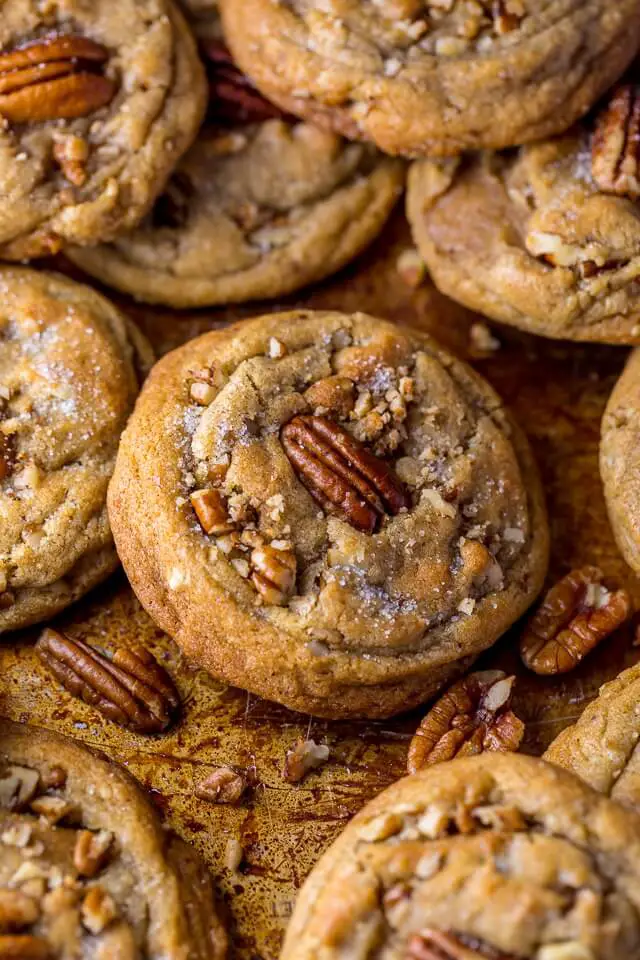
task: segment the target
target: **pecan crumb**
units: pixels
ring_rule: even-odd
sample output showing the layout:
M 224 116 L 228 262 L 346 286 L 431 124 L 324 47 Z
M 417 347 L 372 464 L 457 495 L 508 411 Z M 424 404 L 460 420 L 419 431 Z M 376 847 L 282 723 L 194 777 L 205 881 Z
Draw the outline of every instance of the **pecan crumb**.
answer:
M 92 878 L 107 864 L 113 843 L 114 836 L 110 831 L 100 830 L 95 833 L 89 830 L 80 830 L 77 835 L 73 856 L 73 862 L 76 869 L 81 876 Z
M 323 744 L 316 744 L 314 740 L 304 740 L 300 739 L 286 753 L 284 766 L 282 775 L 284 780 L 293 784 L 298 783 L 303 780 L 307 773 L 320 767 L 328 761 L 330 750 L 328 746 Z
M 228 766 L 224 766 L 215 770 L 195 787 L 195 794 L 198 798 L 216 803 L 234 805 L 239 802 L 248 785 L 247 776 Z

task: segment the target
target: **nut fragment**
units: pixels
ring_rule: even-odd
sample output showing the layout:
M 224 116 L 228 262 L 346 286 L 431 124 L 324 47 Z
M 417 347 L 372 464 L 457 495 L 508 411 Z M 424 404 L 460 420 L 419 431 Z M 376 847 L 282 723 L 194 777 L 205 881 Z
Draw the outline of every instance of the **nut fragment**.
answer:
M 297 562 L 294 552 L 290 549 L 276 549 L 272 546 L 258 546 L 251 552 L 251 563 L 253 570 L 251 577 L 253 583 L 265 603 L 273 605 L 284 605 L 289 597 L 293 594 L 296 580 Z
M 198 798 L 216 803 L 233 805 L 239 802 L 248 784 L 247 778 L 242 774 L 228 766 L 223 766 L 214 771 L 204 780 L 195 787 L 195 794 Z
M 89 932 L 95 935 L 100 934 L 116 917 L 118 913 L 116 905 L 112 897 L 100 886 L 94 886 L 89 889 L 81 905 L 81 913 L 82 923 Z
M 571 572 L 551 588 L 526 626 L 520 642 L 520 654 L 525 665 L 539 675 L 553 675 L 570 671 L 604 639 L 617 629 L 629 617 L 631 610 L 630 597 L 625 590 L 610 592 L 602 585 L 603 573 L 596 567 L 586 567 Z
M 347 377 L 334 375 L 315 382 L 305 392 L 304 397 L 313 409 L 322 408 L 340 418 L 347 418 L 354 408 L 356 399 L 354 382 Z
M 454 684 L 436 703 L 423 719 L 410 744 L 407 765 L 409 773 L 414 773 L 426 766 L 449 760 L 456 756 L 473 755 L 484 751 L 516 752 L 524 736 L 524 724 L 510 709 L 514 677 L 507 677 L 502 671 L 486 671 L 473 673 Z
M 406 960 L 516 960 L 516 958 L 507 956 L 479 939 L 464 935 L 447 933 L 434 929 L 427 929 L 411 938 L 408 944 L 408 951 L 406 955 Z
M 179 706 L 179 695 L 169 675 L 144 648 L 118 649 L 111 661 L 78 639 L 74 640 L 47 627 L 42 633 L 36 645 L 38 654 L 54 675 L 69 692 L 95 707 L 107 717 L 120 725 L 142 733 L 159 733 L 167 729 Z
M 113 834 L 109 831 L 101 830 L 95 833 L 88 830 L 80 830 L 77 835 L 73 856 L 73 862 L 76 869 L 81 876 L 92 878 L 105 866 L 110 854 L 114 838 Z
M 77 809 L 73 803 L 61 797 L 43 795 L 45 796 L 36 797 L 31 803 L 31 810 L 53 825 L 58 823 L 65 818 L 77 812 Z
M 39 772 L 33 769 L 17 765 L 9 765 L 0 770 L 0 808 L 12 810 L 19 810 L 25 807 L 33 798 L 36 794 L 40 780 Z
M 26 934 L 24 935 L 0 935 L 0 960 L 52 960 L 52 956 L 48 942 L 39 937 Z
M 329 746 L 321 744 L 316 744 L 314 740 L 304 740 L 300 739 L 294 744 L 293 748 L 287 751 L 282 776 L 288 783 L 298 783 L 305 777 L 308 772 L 318 768 L 327 762 L 330 752 Z
M 640 87 L 634 84 L 624 84 L 615 88 L 609 102 L 597 118 L 592 150 L 592 175 L 599 188 L 605 192 L 626 196 L 634 200 L 640 198 Z
M 16 890 L 0 889 L 0 931 L 11 931 L 20 930 L 35 923 L 39 916 L 39 906 L 31 897 L 20 891 Z
M 219 490 L 212 488 L 196 490 L 190 496 L 190 500 L 203 531 L 208 535 L 221 536 L 230 533 L 235 529 L 235 525 L 229 516 L 227 500 Z
M 48 37 L 0 56 L 0 115 L 14 123 L 36 123 L 51 120 L 83 117 L 108 104 L 115 94 L 115 82 L 98 72 L 108 58 L 108 51 L 100 44 L 80 36 L 52 34 Z
M 411 506 L 410 496 L 399 479 L 387 464 L 369 452 L 338 424 L 320 416 L 297 416 L 282 428 L 281 438 L 284 449 L 300 478 L 311 494 L 327 512 L 337 514 L 359 530 L 368 533 L 374 532 L 385 514 L 395 515 Z

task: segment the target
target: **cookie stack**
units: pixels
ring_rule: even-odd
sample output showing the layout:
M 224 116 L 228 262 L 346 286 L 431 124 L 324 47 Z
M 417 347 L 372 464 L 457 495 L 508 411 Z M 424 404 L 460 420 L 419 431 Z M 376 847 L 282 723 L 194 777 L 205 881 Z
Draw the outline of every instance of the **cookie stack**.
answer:
M 58 4 L 5 0 L 0 11 L 0 633 L 47 623 L 108 577 L 120 561 L 139 603 L 196 668 L 289 709 L 329 720 L 393 718 L 447 689 L 421 722 L 409 751 L 409 774 L 361 811 L 313 871 L 297 904 L 281 957 L 285 960 L 640 960 L 640 792 L 635 781 L 637 667 L 623 675 L 539 760 L 516 755 L 526 732 L 513 707 L 513 678 L 500 671 L 468 671 L 533 605 L 547 577 L 550 541 L 543 488 L 529 443 L 490 384 L 426 333 L 372 316 L 345 300 L 320 311 L 274 304 L 349 265 L 381 232 L 404 188 L 415 258 L 444 295 L 489 319 L 560 340 L 640 344 L 640 89 L 633 65 L 640 49 L 638 0 L 184 0 L 61 0 Z M 0 725 L 0 957 L 221 958 L 227 941 L 199 857 L 162 828 L 137 786 L 110 761 L 56 735 L 6 722 Z M 35 647 L 57 697 L 75 697 L 134 743 L 184 723 L 177 685 L 136 637 L 113 653 L 47 626 Z M 631 616 L 631 599 L 591 565 L 557 581 L 519 634 L 522 663 L 540 677 L 570 672 Z M 634 354 L 611 397 L 602 428 L 601 469 L 614 532 L 628 565 L 640 573 L 639 509 L 640 359 Z M 228 325 L 213 313 L 198 315 L 199 335 L 159 359 L 131 319 L 132 301 L 188 310 L 269 300 L 252 319 Z M 197 786 L 200 802 L 239 805 L 256 782 L 231 760 Z M 307 739 L 288 752 L 284 778 L 293 785 L 327 760 L 328 748 Z M 34 262 L 53 255 L 61 268 L 123 295 L 123 313 L 100 292 Z

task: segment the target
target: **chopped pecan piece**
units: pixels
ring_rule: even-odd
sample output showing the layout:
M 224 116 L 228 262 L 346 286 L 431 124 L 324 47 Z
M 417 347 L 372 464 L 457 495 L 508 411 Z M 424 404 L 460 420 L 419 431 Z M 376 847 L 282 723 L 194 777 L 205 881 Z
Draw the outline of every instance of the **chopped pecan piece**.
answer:
M 586 567 L 571 572 L 550 589 L 539 608 L 529 620 L 520 642 L 520 654 L 525 665 L 539 675 L 554 675 L 570 671 L 603 640 L 612 633 L 630 616 L 631 606 L 630 597 L 625 590 L 609 591 L 602 585 L 603 573 L 596 567 Z
M 112 832 L 105 830 L 101 830 L 95 833 L 88 830 L 80 830 L 77 835 L 73 856 L 73 862 L 76 869 L 81 876 L 92 878 L 106 865 L 110 855 L 114 838 Z
M 89 932 L 95 935 L 100 934 L 118 915 L 117 907 L 112 897 L 100 886 L 94 886 L 89 889 L 83 900 L 81 907 L 82 923 Z
M 281 439 L 285 452 L 307 489 L 326 511 L 340 516 L 361 532 L 372 533 L 377 529 L 381 518 L 386 514 L 395 515 L 411 506 L 410 496 L 399 479 L 387 464 L 369 452 L 339 425 L 323 417 L 313 416 L 297 416 L 282 428 Z
M 283 774 L 283 779 L 290 783 L 298 783 L 305 777 L 308 772 L 318 768 L 327 762 L 330 753 L 329 746 L 321 744 L 316 744 L 314 740 L 298 740 L 291 749 L 286 752 Z
M 39 916 L 39 907 L 35 900 L 18 890 L 0 889 L 0 931 L 13 931 L 20 930 L 35 923 Z
M 296 581 L 297 561 L 294 552 L 289 549 L 276 549 L 271 546 L 258 546 L 251 552 L 251 563 L 253 570 L 251 577 L 253 583 L 265 603 L 273 605 L 284 605 L 293 593 Z
M 107 717 L 120 725 L 142 733 L 159 733 L 167 729 L 179 706 L 179 695 L 169 675 L 144 648 L 118 649 L 111 661 L 84 643 L 47 628 L 42 633 L 36 645 L 38 654 L 54 675 L 69 692 L 95 707 Z
M 423 719 L 410 744 L 407 764 L 409 773 L 414 773 L 426 766 L 449 760 L 456 756 L 477 754 L 484 751 L 516 752 L 524 736 L 524 724 L 510 709 L 514 677 L 507 677 L 502 671 L 486 671 L 471 674 L 454 684 L 436 703 Z
M 115 94 L 115 83 L 98 71 L 108 59 L 108 51 L 102 45 L 81 36 L 52 34 L 44 39 L 6 53 L 0 56 L 0 115 L 15 123 L 36 123 L 51 120 L 83 117 L 108 104 Z
M 236 526 L 229 516 L 227 500 L 219 490 L 211 488 L 197 490 L 191 494 L 190 500 L 201 527 L 207 535 L 222 536 L 232 532 Z
M 409 942 L 406 960 L 517 960 L 512 956 L 508 956 L 476 938 L 464 935 L 447 933 L 434 929 L 427 929 L 412 937 Z
M 238 803 L 248 785 L 247 777 L 227 765 L 217 769 L 195 787 L 195 794 L 198 798 L 216 803 L 233 805 Z
M 277 107 L 264 98 L 248 79 L 236 66 L 226 46 L 220 41 L 213 39 L 204 42 L 203 49 L 210 66 L 209 72 L 210 82 L 210 114 L 212 119 L 222 124 L 246 124 L 263 122 L 275 118 L 287 119 L 287 115 Z
M 636 199 L 640 198 L 640 87 L 636 84 L 624 84 L 615 88 L 609 102 L 597 118 L 592 150 L 592 175 L 598 187 L 603 191 Z
M 305 392 L 304 397 L 313 409 L 322 408 L 341 418 L 347 418 L 354 408 L 356 400 L 355 383 L 347 377 L 334 375 L 315 382 Z
M 30 768 L 16 765 L 9 765 L 4 768 L 0 768 L 0 808 L 12 810 L 21 810 L 33 799 L 37 792 L 40 782 L 39 772 Z
M 25 934 L 21 935 L 0 935 L 0 960 L 52 960 L 52 954 L 48 942 L 42 938 L 35 936 Z

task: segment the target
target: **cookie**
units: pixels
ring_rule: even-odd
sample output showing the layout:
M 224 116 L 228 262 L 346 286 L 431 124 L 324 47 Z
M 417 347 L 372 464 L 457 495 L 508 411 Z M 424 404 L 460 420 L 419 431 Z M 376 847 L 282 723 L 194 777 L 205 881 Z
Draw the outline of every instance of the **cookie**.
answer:
M 118 562 L 109 528 L 106 506 L 106 493 L 121 432 L 132 409 L 143 374 L 151 363 L 151 350 L 144 339 L 109 302 L 89 288 L 55 274 L 7 267 L 0 268 L 1 311 L 0 319 L 0 633 L 46 619 L 69 605 L 112 572 Z
M 446 681 L 458 675 L 523 613 L 541 587 L 547 563 L 547 529 L 541 490 L 529 447 L 489 385 L 427 337 L 361 314 L 297 311 L 258 319 L 201 336 L 161 359 L 149 377 L 123 438 L 109 495 L 109 514 L 119 553 L 134 590 L 150 614 L 193 661 L 224 680 L 301 711 L 327 717 L 388 716 L 426 700 Z
M 566 769 L 578 776 L 598 791 L 627 806 L 640 810 L 640 756 L 638 750 L 640 735 L 640 717 L 638 713 L 638 702 L 640 695 L 640 665 L 636 665 L 621 673 L 617 678 L 603 686 L 597 698 L 587 706 L 577 722 L 566 729 L 555 739 L 546 752 L 545 759 Z
M 211 879 L 194 851 L 175 836 L 164 831 L 152 807 L 136 783 L 125 771 L 102 755 L 67 738 L 36 728 L 0 720 L 0 950 L 5 957 L 110 957 L 126 960 L 142 957 L 181 960 L 222 960 L 226 952 L 226 936 L 215 911 Z
M 640 530 L 638 519 L 640 508 L 640 479 L 638 475 L 640 432 L 640 351 L 633 351 L 610 397 L 602 420 L 600 454 L 600 468 L 610 523 L 619 548 L 624 558 L 636 573 L 640 573 Z
M 172 0 L 96 0 L 90 3 L 74 0 L 49 5 L 31 0 L 4 0 L 0 28 L 0 116 L 4 121 L 0 135 L 0 257 L 18 260 L 55 253 L 64 243 L 93 244 L 108 240 L 139 222 L 163 187 L 178 160 L 194 140 L 206 106 L 205 76 L 189 28 Z
M 640 817 L 603 797 L 565 771 L 530 756 L 485 754 L 437 765 L 394 784 L 362 809 L 319 861 L 301 890 L 287 933 L 281 960 L 350 960 L 376 954 L 406 960 L 635 960 L 640 956 L 640 866 Z
M 640 11 L 635 0 L 507 0 L 494 4 L 433 0 L 381 0 L 364 4 L 355 0 L 292 0 L 286 4 L 269 0 L 219 0 L 226 38 L 239 64 L 266 96 L 300 116 L 323 123 L 349 137 L 373 140 L 384 152 L 408 156 L 449 155 L 471 149 L 508 147 L 566 131 L 621 74 L 636 53 L 640 39 Z
M 278 297 L 325 278 L 349 262 L 377 236 L 404 187 L 405 168 L 401 161 L 383 157 L 371 146 L 346 142 L 335 134 L 304 123 L 289 122 L 279 110 L 261 98 L 234 66 L 221 44 L 207 42 L 212 65 L 211 119 L 216 125 L 205 129 L 183 161 L 143 225 L 106 246 L 71 248 L 67 254 L 81 268 L 104 283 L 143 301 L 185 308 Z
M 493 319 L 549 338 L 610 343 L 632 343 L 640 340 L 640 168 L 628 145 L 635 144 L 633 129 L 640 107 L 640 88 L 625 84 L 617 88 L 602 109 L 566 136 L 524 147 L 512 153 L 482 154 L 459 161 L 420 161 L 410 169 L 406 208 L 415 240 L 437 286 L 452 298 Z

